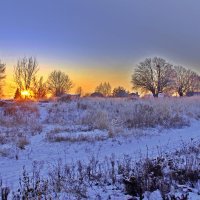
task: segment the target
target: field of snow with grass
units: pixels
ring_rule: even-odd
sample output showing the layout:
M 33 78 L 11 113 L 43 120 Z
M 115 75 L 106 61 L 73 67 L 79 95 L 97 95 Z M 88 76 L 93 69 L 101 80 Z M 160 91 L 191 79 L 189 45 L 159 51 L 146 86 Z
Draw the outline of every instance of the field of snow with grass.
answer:
M 45 102 L 1 102 L 0 106 L 0 191 L 2 199 L 104 199 L 116 199 L 120 200 L 131 199 L 159 200 L 163 199 L 170 200 L 196 200 L 200 199 L 200 97 L 195 97 L 183 98 L 134 99 L 84 98 L 74 101 L 61 102 L 57 101 Z

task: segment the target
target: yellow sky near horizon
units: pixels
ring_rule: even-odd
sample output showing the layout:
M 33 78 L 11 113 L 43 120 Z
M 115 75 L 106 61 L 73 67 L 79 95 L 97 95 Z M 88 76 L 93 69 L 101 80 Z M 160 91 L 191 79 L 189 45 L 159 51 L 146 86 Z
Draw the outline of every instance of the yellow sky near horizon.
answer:
M 49 74 L 54 70 L 60 70 L 68 74 L 74 85 L 75 86 L 71 89 L 70 93 L 75 93 L 76 89 L 81 86 L 83 90 L 84 93 L 91 93 L 96 89 L 94 88 L 102 82 L 109 82 L 113 88 L 118 86 L 122 86 L 128 90 L 131 91 L 131 72 L 123 70 L 124 69 L 115 69 L 107 68 L 105 71 L 105 67 L 92 67 L 84 66 L 86 67 L 76 65 L 72 66 L 73 65 L 65 65 L 62 67 L 54 67 L 50 65 L 46 64 L 40 64 L 39 67 L 40 68 L 37 75 L 38 77 L 43 76 L 45 81 L 46 80 L 47 80 Z M 4 93 L 5 97 L 10 98 L 12 98 L 15 92 L 16 88 L 16 86 L 13 79 L 13 68 L 14 64 L 12 63 L 7 63 L 6 66 L 6 78 L 5 82 Z

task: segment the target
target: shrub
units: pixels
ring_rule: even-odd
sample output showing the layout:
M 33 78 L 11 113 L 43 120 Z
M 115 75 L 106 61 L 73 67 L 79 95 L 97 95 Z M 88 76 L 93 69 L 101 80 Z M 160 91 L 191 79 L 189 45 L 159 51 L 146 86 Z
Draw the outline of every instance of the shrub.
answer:
M 25 146 L 29 144 L 30 142 L 27 138 L 26 136 L 22 136 L 24 137 L 19 137 L 17 141 L 17 147 L 21 149 L 25 149 Z
M 129 128 L 136 128 L 149 127 L 153 127 L 156 125 L 155 120 L 156 120 L 153 116 L 155 115 L 153 107 L 147 104 L 146 104 L 139 103 L 135 104 L 131 107 L 124 110 L 126 112 L 122 113 L 123 121 L 124 119 L 125 125 Z

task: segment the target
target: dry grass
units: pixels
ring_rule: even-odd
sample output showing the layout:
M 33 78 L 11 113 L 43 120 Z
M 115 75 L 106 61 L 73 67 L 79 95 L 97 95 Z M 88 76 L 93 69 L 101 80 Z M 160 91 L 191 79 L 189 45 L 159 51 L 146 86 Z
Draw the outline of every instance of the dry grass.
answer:
M 26 140 L 29 136 L 41 133 L 43 129 L 42 123 L 56 127 L 52 132 L 46 135 L 46 139 L 52 142 L 68 141 L 75 142 L 100 140 L 121 135 L 125 135 L 126 130 L 133 130 L 159 127 L 164 128 L 179 128 L 190 125 L 191 120 L 200 120 L 200 97 L 193 97 L 191 98 L 166 98 L 143 100 L 114 99 L 104 98 L 100 99 L 84 98 L 74 102 L 72 101 L 67 103 L 61 102 L 51 103 L 42 108 L 47 110 L 47 116 L 44 122 L 40 121 L 39 117 L 40 113 L 40 109 L 35 102 L 21 102 L 5 104 L 0 109 L 0 144 L 15 144 L 18 148 L 23 149 L 30 142 Z M 83 134 L 76 137 L 72 134 L 67 134 L 64 136 L 56 133 L 65 132 L 71 133 L 76 132 L 92 131 L 98 129 L 107 133 L 107 137 L 100 135 L 90 136 Z
M 40 121 L 39 120 L 39 110 L 36 104 L 32 102 L 15 102 L 11 103 L 8 103 L 1 107 L 0 112 L 0 144 L 4 144 L 13 145 L 20 149 L 25 149 L 25 146 L 29 144 L 29 140 L 27 138 L 33 135 L 40 133 L 42 130 L 42 125 Z M 2 153 L 0 155 L 4 156 L 8 154 Z
M 34 119 L 33 118 L 37 119 L 39 116 L 39 110 L 37 106 L 36 105 L 29 102 L 30 103 L 12 103 L 8 104 L 4 107 L 3 108 L 0 113 L 0 125 L 9 127 L 14 126 L 16 126 L 29 124 L 33 123 L 30 121 Z
M 81 120 L 81 124 L 84 125 L 89 126 L 89 128 L 94 129 L 104 130 L 108 130 L 109 128 L 109 121 L 108 114 L 105 110 L 101 111 L 103 110 L 89 110 L 89 112 L 88 112 L 83 116 Z
M 50 132 L 46 134 L 46 140 L 50 142 L 68 142 L 72 143 L 77 142 L 90 142 L 103 141 L 107 139 L 109 137 L 105 137 L 104 135 L 97 135 L 93 136 L 93 135 L 80 134 L 77 136 L 74 134 L 73 133 L 62 135 L 51 132 Z
M 136 101 L 123 99 L 82 99 L 77 102 L 63 103 L 58 103 L 51 105 L 48 109 L 49 114 L 46 120 L 47 123 L 51 123 L 55 124 L 76 126 L 81 125 L 87 127 L 91 129 L 110 130 L 117 127 L 130 128 L 142 128 L 155 127 L 160 126 L 164 128 L 180 128 L 184 126 L 188 126 L 191 120 L 196 120 L 200 119 L 200 103 L 199 98 L 191 97 L 193 98 L 171 98 L 153 99 L 145 100 L 141 99 Z
M 164 154 L 159 156 L 154 159 L 146 157 L 136 162 L 133 160 L 132 156 L 126 155 L 122 158 L 118 159 L 113 155 L 102 160 L 98 160 L 98 156 L 92 158 L 86 162 L 84 161 L 65 163 L 61 159 L 49 168 L 48 175 L 44 178 L 41 174 L 41 168 L 39 163 L 33 163 L 33 169 L 31 173 L 26 172 L 25 167 L 21 177 L 18 191 L 12 194 L 16 197 L 27 199 L 31 198 L 33 196 L 43 199 L 90 199 L 90 194 L 91 190 L 99 192 L 97 193 L 92 193 L 98 195 L 101 199 L 101 194 L 105 194 L 111 190 L 121 193 L 128 194 L 134 198 L 141 199 L 144 195 L 148 195 L 157 190 L 163 199 L 168 199 L 179 200 L 181 196 L 187 197 L 190 192 L 196 193 L 200 190 L 198 182 L 200 181 L 199 170 L 199 163 L 200 145 L 198 141 L 185 146 L 175 152 L 168 155 Z M 109 199 L 109 195 L 108 193 L 107 199 Z M 176 196 L 175 193 L 179 193 Z
M 4 157 L 13 158 L 14 158 L 15 154 L 15 153 L 12 147 L 8 148 L 10 147 L 1 147 L 0 150 L 0 156 Z

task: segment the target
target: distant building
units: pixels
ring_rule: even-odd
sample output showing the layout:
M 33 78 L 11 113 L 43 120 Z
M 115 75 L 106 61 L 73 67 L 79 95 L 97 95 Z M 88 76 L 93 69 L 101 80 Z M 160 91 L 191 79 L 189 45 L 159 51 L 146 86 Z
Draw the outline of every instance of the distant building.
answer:
M 92 97 L 103 97 L 105 96 L 101 93 L 99 92 L 95 92 L 90 95 Z

